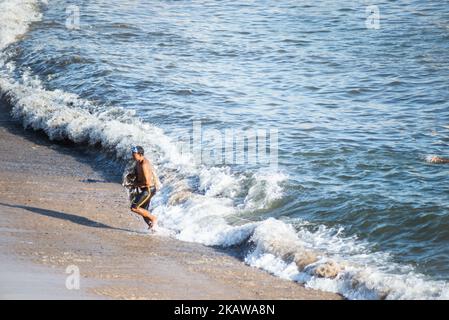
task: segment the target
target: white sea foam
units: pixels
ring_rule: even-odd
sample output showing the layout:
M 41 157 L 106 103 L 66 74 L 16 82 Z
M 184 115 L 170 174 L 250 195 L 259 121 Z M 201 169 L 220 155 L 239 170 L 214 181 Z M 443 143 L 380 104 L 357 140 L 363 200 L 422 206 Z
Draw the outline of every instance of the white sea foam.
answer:
M 40 21 L 42 16 L 38 9 L 38 5 L 43 1 L 31 0 L 4 0 L 0 2 L 0 49 L 2 49 L 18 40 L 18 38 L 26 33 L 29 27 L 32 22 Z
M 307 222 L 295 223 L 295 228 L 288 222 L 271 218 L 263 221 L 247 221 L 239 226 L 228 223 L 230 217 L 238 217 L 240 214 L 269 208 L 284 195 L 283 184 L 288 178 L 286 173 L 262 171 L 251 174 L 240 175 L 226 168 L 195 166 L 191 155 L 179 152 L 174 142 L 159 128 L 136 119 L 133 114 L 120 108 L 101 109 L 76 95 L 59 90 L 48 91 L 38 78 L 25 71 L 19 72 L 12 61 L 6 63 L 7 57 L 0 51 L 0 92 L 11 103 L 13 116 L 22 120 L 25 126 L 45 131 L 51 139 L 69 139 L 77 143 L 98 145 L 118 158 L 127 159 L 130 145 L 140 144 L 145 147 L 163 178 L 164 189 L 155 197 L 154 213 L 158 215 L 161 227 L 156 234 L 172 236 L 182 240 L 199 242 L 208 245 L 231 246 L 244 243 L 253 246 L 245 260 L 250 265 L 264 269 L 280 277 L 303 283 L 309 287 L 340 293 L 351 299 L 415 299 L 434 298 L 449 299 L 449 291 L 446 282 L 432 281 L 414 272 L 412 268 L 393 263 L 387 253 L 372 252 L 367 244 L 352 237 L 343 236 L 344 230 L 319 226 L 312 232 Z M 39 1 L 25 0 L 0 1 L 0 49 L 4 49 L 25 34 L 31 24 L 41 18 L 38 8 Z M 191 182 L 191 177 L 196 177 L 196 184 Z M 237 198 L 244 198 L 243 202 L 238 203 Z M 325 273 L 331 277 L 321 277 Z M 22 76 L 17 78 L 18 71 Z
M 399 265 L 391 260 L 388 254 L 371 252 L 366 244 L 354 238 L 345 238 L 340 235 L 341 232 L 323 227 L 314 232 L 309 231 L 304 227 L 300 227 L 300 231 L 296 232 L 292 227 L 278 220 L 268 219 L 258 226 L 252 236 L 251 240 L 256 246 L 255 250 L 246 257 L 246 262 L 252 266 L 264 269 L 280 277 L 303 283 L 308 287 L 342 294 L 346 297 L 352 299 L 449 299 L 449 287 L 445 281 L 434 281 L 414 272 L 412 268 L 408 266 Z M 298 254 L 303 255 L 308 250 L 318 250 L 317 260 L 302 269 L 291 258 Z M 325 265 L 334 260 L 339 267 L 339 271 L 336 277 L 328 278 L 317 276 L 314 271 L 321 265 Z
M 253 179 L 254 181 L 248 192 L 248 193 L 245 199 L 244 208 L 248 210 L 258 210 L 270 207 L 274 201 L 281 199 L 283 196 L 283 192 L 282 183 L 288 179 L 288 176 L 284 173 L 277 171 L 267 171 L 264 169 L 254 174 Z

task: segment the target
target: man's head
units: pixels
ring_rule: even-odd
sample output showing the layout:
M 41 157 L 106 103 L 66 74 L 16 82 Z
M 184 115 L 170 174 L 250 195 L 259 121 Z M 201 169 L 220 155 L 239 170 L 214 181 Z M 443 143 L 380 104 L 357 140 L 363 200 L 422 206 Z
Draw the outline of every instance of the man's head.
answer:
M 132 155 L 134 159 L 134 160 L 139 161 L 143 159 L 144 155 L 144 151 L 143 147 L 139 146 L 136 146 L 132 148 Z

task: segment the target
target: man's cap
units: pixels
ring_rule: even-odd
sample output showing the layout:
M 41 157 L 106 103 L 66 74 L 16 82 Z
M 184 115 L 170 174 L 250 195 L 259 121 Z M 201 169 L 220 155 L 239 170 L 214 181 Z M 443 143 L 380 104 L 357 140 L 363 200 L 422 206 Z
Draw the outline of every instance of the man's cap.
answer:
M 135 146 L 133 147 L 132 148 L 132 153 L 137 153 L 142 155 L 144 154 L 144 150 L 143 147 L 139 146 Z

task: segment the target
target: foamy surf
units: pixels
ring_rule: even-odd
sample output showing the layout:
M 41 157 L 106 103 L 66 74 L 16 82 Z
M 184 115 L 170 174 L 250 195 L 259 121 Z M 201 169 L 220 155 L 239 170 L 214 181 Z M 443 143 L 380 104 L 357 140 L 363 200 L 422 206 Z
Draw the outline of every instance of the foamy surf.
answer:
M 395 264 L 387 253 L 371 252 L 367 244 L 352 237 L 348 238 L 341 235 L 342 230 L 333 230 L 322 226 L 314 233 L 301 226 L 299 232 L 287 224 L 274 219 L 268 219 L 260 224 L 253 234 L 250 240 L 256 247 L 246 258 L 246 262 L 251 265 L 265 270 L 277 276 L 302 283 L 311 288 L 338 293 L 350 299 L 449 299 L 449 288 L 445 281 L 434 281 L 414 272 L 412 267 Z
M 18 40 L 18 38 L 26 33 L 30 24 L 34 22 L 40 21 L 42 16 L 38 9 L 38 5 L 41 3 L 45 3 L 45 1 L 27 0 L 9 0 L 0 2 L 0 49 L 4 49 L 4 48 Z
M 372 252 L 367 244 L 353 237 L 345 237 L 343 228 L 335 230 L 321 226 L 311 232 L 306 221 L 283 221 L 272 218 L 263 221 L 239 219 L 243 213 L 266 209 L 284 196 L 283 183 L 289 179 L 287 173 L 259 171 L 246 175 L 233 172 L 230 168 L 198 166 L 193 164 L 192 155 L 180 153 L 176 145 L 162 129 L 139 120 L 133 113 L 117 107 L 105 110 L 78 96 L 61 90 L 48 90 L 39 78 L 15 65 L 14 61 L 3 51 L 0 55 L 0 89 L 3 97 L 10 102 L 12 115 L 23 122 L 24 126 L 43 131 L 53 140 L 67 139 L 77 143 L 99 146 L 119 160 L 128 160 L 130 146 L 140 144 L 146 148 L 163 180 L 164 187 L 154 200 L 155 210 L 161 225 L 156 234 L 209 245 L 228 247 L 245 244 L 250 249 L 244 261 L 250 265 L 266 270 L 277 276 L 302 283 L 309 287 L 339 293 L 351 299 L 449 299 L 448 288 L 445 282 L 434 281 L 414 272 L 413 268 L 393 263 L 387 253 Z M 31 24 L 40 20 L 39 4 L 43 1 L 11 0 L 0 2 L 0 49 L 4 50 L 24 35 Z M 229 223 L 231 217 L 240 221 L 237 225 Z M 192 185 L 190 177 L 196 177 L 197 185 Z M 237 199 L 243 194 L 243 202 Z

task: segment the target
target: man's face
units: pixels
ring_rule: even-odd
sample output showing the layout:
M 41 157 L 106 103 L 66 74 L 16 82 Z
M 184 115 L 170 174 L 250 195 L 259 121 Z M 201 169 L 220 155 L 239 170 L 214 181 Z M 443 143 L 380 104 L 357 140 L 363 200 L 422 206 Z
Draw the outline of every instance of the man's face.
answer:
M 136 162 L 137 161 L 141 159 L 141 155 L 138 153 L 132 153 L 133 158 Z

